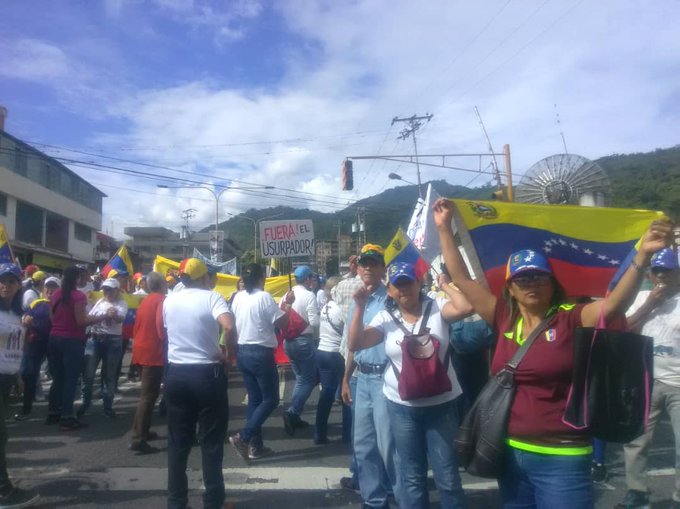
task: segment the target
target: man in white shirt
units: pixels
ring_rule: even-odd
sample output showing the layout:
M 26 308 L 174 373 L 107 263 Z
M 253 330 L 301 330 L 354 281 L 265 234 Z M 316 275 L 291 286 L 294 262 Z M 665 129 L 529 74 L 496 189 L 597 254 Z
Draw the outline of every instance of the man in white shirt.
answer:
M 316 384 L 317 375 L 315 358 L 316 348 L 316 341 L 320 319 L 317 298 L 311 290 L 316 278 L 308 266 L 303 265 L 297 268 L 294 272 L 296 283 L 292 290 L 295 296 L 292 309 L 300 315 L 308 325 L 298 337 L 284 342 L 284 349 L 290 361 L 296 380 L 289 408 L 283 413 L 284 429 L 289 436 L 293 436 L 297 428 L 307 427 L 308 423 L 300 418 L 305 404 Z
M 675 490 L 672 497 L 674 508 L 680 508 L 680 415 L 680 273 L 677 256 L 669 247 L 658 252 L 652 257 L 649 270 L 649 277 L 655 287 L 650 291 L 641 291 L 626 315 L 631 329 L 654 339 L 654 364 L 653 369 L 654 379 L 647 432 L 624 446 L 626 470 L 626 482 L 628 490 L 624 503 L 616 507 L 635 508 L 649 507 L 649 500 L 647 476 L 647 455 L 656 425 L 664 411 L 669 415 L 675 436 L 676 458 L 676 471 Z
M 38 270 L 31 275 L 30 281 L 22 296 L 22 307 L 24 312 L 28 311 L 32 302 L 38 299 L 43 289 L 43 285 L 47 275 L 45 272 Z
M 170 292 L 163 304 L 163 321 L 167 330 L 168 346 L 168 367 L 165 384 L 165 400 L 167 408 L 168 430 L 168 509 L 185 509 L 188 502 L 187 459 L 195 440 L 196 424 L 199 424 L 204 486 L 203 505 L 212 508 L 222 507 L 225 497 L 224 481 L 222 465 L 228 417 L 227 379 L 225 372 L 225 363 L 233 354 L 235 345 L 233 339 L 234 322 L 225 300 L 221 295 L 209 289 L 211 281 L 207 266 L 199 258 L 184 259 L 180 266 L 180 279 L 185 287 L 181 292 Z M 224 330 L 226 353 L 219 345 L 220 327 Z

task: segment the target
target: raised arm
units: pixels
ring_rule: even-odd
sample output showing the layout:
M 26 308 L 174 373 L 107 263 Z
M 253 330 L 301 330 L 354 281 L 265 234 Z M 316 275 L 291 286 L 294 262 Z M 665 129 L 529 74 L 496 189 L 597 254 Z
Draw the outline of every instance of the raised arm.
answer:
M 633 261 L 606 299 L 589 304 L 582 309 L 581 318 L 583 326 L 592 327 L 596 325 L 602 311 L 606 322 L 617 316 L 623 315 L 633 302 L 639 289 L 653 254 L 668 245 L 671 241 L 672 229 L 670 222 L 659 220 L 652 223 L 643 238 L 638 251 Z
M 469 316 L 473 311 L 472 307 L 460 290 L 450 283 L 450 278 L 442 273 L 439 279 L 439 287 L 447 296 L 449 300 L 442 309 L 442 317 L 448 322 L 452 322 Z
M 364 314 L 368 297 L 370 293 L 371 289 L 362 286 L 355 292 L 354 297 L 355 305 L 348 337 L 348 349 L 353 352 L 371 347 L 376 345 L 383 341 L 383 334 L 377 329 L 370 327 L 364 327 Z
M 453 231 L 451 225 L 455 205 L 449 200 L 439 198 L 434 205 L 434 219 L 439 235 L 443 257 L 452 282 L 460 291 L 476 313 L 480 315 L 487 323 L 493 324 L 496 298 L 489 289 L 470 278 L 464 261 L 455 243 Z

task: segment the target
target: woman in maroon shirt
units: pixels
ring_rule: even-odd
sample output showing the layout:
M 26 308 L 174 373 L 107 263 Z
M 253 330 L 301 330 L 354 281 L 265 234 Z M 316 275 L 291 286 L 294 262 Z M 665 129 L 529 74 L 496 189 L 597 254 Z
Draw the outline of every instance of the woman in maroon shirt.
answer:
M 563 289 L 553 275 L 549 262 L 542 254 L 531 250 L 524 250 L 512 254 L 508 261 L 503 299 L 499 299 L 487 288 L 469 277 L 465 264 L 456 246 L 451 226 L 454 203 L 440 198 L 434 205 L 434 218 L 439 234 L 444 259 L 453 283 L 460 289 L 477 313 L 499 333 L 491 371 L 496 374 L 511 358 L 522 343 L 547 316 L 551 319 L 526 354 L 515 375 L 517 389 L 509 421 L 503 472 L 498 480 L 504 508 L 589 509 L 594 505 L 590 472 L 592 448 L 589 437 L 578 433 L 561 422 L 571 380 L 573 353 L 572 338 L 577 327 L 594 327 L 602 312 L 607 322 L 621 316 L 633 301 L 653 253 L 665 247 L 670 240 L 670 225 L 654 221 L 645 235 L 634 260 L 606 300 L 582 305 L 568 305 Z

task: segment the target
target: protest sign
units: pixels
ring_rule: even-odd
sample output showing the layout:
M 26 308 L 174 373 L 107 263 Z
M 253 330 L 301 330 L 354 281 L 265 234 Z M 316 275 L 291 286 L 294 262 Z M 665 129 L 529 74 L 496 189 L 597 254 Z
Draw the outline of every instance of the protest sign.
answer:
M 314 233 L 312 220 L 278 220 L 276 221 L 264 221 L 260 223 L 260 235 L 261 257 L 268 258 L 312 257 L 315 253 L 314 248 Z

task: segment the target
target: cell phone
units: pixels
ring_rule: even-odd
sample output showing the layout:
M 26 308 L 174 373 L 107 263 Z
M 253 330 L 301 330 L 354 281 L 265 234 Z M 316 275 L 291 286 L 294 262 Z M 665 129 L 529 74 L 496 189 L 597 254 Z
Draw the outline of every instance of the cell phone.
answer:
M 440 273 L 441 273 L 449 277 L 450 279 L 450 274 L 449 274 L 446 266 L 444 262 L 440 263 Z

